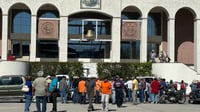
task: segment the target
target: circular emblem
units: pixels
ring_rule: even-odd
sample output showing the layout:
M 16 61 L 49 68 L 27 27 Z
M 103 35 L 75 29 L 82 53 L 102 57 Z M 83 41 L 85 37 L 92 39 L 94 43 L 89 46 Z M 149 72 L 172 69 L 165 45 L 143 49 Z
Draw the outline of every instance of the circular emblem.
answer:
M 92 7 L 97 5 L 98 1 L 99 0 L 84 0 L 85 5 L 88 6 Z
M 50 22 L 46 22 L 42 24 L 41 29 L 43 34 L 48 35 L 52 34 L 53 30 L 53 24 Z

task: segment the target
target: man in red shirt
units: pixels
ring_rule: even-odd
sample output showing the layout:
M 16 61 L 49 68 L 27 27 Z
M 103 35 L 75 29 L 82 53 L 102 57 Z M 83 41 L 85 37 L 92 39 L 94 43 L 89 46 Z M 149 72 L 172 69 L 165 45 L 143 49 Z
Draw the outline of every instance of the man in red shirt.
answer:
M 160 86 L 160 84 L 157 79 L 158 78 L 154 78 L 154 79 L 151 84 L 151 88 L 152 98 L 152 102 L 150 103 L 157 103 L 158 99 L 158 95 Z

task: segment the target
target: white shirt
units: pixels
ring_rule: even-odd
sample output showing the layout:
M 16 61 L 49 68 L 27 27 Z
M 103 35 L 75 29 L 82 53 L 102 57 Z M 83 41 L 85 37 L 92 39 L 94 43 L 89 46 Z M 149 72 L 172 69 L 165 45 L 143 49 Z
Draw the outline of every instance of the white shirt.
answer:
M 132 80 L 129 80 L 124 84 L 127 85 L 128 88 L 132 90 L 133 83 Z

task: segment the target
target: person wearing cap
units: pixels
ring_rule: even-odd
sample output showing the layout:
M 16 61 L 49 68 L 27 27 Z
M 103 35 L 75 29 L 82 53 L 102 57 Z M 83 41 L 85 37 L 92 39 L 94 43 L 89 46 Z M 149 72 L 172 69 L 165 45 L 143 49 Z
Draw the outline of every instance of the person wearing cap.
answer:
M 51 95 L 53 107 L 51 112 L 57 112 L 57 87 L 58 81 L 54 73 L 53 75 L 52 73 L 51 78 L 52 80 L 50 84 L 48 89 Z
M 116 96 L 116 101 L 117 107 L 121 107 L 122 103 L 123 103 L 124 93 L 123 94 L 124 84 L 122 80 L 121 81 L 119 75 L 116 75 L 115 79 L 116 77 L 116 79 L 114 83 L 114 85 Z
M 47 96 L 47 90 L 48 84 L 46 80 L 43 76 L 43 72 L 38 72 L 37 76 L 38 74 L 38 76 L 33 82 L 32 87 L 33 97 L 35 94 L 36 100 L 36 106 L 37 112 L 46 112 L 46 108 Z M 40 104 L 41 102 L 42 104 L 42 109 L 39 107 L 41 107 Z
M 92 103 L 94 101 L 92 101 L 95 94 L 95 92 L 96 80 L 94 76 L 89 75 L 88 78 L 88 79 L 85 84 L 86 90 L 88 97 L 89 102 L 88 111 L 90 111 L 94 110 L 94 107 Z

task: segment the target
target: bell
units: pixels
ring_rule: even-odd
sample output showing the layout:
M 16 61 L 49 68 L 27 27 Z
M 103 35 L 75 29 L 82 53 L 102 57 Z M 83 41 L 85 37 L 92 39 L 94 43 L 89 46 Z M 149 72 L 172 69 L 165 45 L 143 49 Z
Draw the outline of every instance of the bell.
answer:
M 90 37 L 88 38 L 93 37 L 93 35 L 92 30 L 88 30 L 86 36 L 86 37 Z

